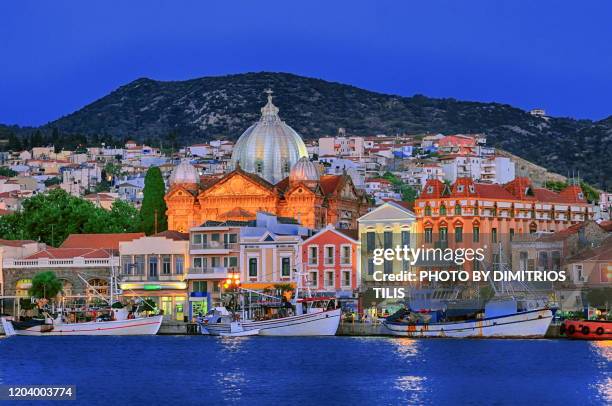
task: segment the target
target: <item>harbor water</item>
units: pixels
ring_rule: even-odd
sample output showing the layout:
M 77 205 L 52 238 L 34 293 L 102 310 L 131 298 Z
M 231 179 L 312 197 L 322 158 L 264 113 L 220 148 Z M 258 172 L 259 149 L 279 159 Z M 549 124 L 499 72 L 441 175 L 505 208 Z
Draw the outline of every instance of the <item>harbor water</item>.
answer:
M 0 385 L 52 384 L 76 386 L 77 401 L 70 404 L 177 404 L 322 405 L 469 404 L 473 405 L 550 404 L 604 405 L 612 403 L 612 342 L 584 342 L 564 340 L 467 340 L 435 339 L 427 340 L 372 337 L 287 338 L 263 337 L 225 338 L 198 336 L 152 336 L 146 337 L 14 337 L 0 339 Z

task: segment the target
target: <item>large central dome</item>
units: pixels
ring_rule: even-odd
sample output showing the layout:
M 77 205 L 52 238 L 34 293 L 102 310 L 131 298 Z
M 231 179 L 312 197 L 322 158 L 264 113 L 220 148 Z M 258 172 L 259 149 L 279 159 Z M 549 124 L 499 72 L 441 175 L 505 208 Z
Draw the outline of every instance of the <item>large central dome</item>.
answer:
M 278 115 L 279 110 L 272 102 L 271 91 L 268 91 L 268 102 L 261 110 L 262 115 L 259 121 L 248 128 L 237 141 L 232 154 L 231 165 L 233 170 L 238 163 L 243 170 L 256 174 L 274 185 L 289 175 L 291 169 L 301 157 L 308 157 L 308 153 L 305 145 L 299 134 L 281 120 Z

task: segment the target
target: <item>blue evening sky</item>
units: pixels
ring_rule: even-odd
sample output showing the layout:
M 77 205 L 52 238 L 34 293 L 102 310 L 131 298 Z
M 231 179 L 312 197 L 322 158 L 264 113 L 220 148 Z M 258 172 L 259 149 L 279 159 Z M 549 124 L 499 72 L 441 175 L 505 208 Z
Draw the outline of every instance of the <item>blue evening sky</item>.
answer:
M 39 125 L 74 111 L 122 85 L 140 77 L 162 80 L 180 80 L 204 76 L 256 71 L 281 71 L 347 83 L 377 91 L 404 95 L 423 94 L 428 96 L 508 103 L 526 109 L 542 107 L 551 115 L 598 119 L 612 115 L 612 1 L 490 1 L 390 1 L 274 0 L 254 1 L 125 1 L 45 1 L 7 0 L 0 3 L 0 123 L 28 125 Z

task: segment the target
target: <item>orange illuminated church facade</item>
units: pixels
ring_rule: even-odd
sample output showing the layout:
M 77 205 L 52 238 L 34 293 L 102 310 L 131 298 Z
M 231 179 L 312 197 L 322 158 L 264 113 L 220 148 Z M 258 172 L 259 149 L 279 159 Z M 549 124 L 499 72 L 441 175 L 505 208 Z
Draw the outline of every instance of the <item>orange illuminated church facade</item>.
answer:
M 278 111 L 269 93 L 268 102 L 262 109 L 261 119 L 246 130 L 234 148 L 230 165 L 231 171 L 218 179 L 202 179 L 193 165 L 185 161 L 176 166 L 170 178 L 168 191 L 165 196 L 169 229 L 184 232 L 209 220 L 224 222 L 228 220 L 254 220 L 259 210 L 279 216 L 292 218 L 308 228 L 319 229 L 330 224 L 338 228 L 357 228 L 357 219 L 368 211 L 369 202 L 365 194 L 356 188 L 349 175 L 322 175 L 318 166 L 308 159 L 308 153 L 301 137 L 278 117 Z

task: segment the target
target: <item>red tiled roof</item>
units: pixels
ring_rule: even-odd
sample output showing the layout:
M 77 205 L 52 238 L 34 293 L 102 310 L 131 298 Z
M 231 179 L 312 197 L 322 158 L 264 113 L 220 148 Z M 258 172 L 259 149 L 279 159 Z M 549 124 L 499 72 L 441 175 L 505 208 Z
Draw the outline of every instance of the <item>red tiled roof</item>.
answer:
M 501 186 L 496 184 L 486 184 L 476 183 L 474 184 L 477 196 L 482 198 L 489 199 L 497 199 L 514 200 L 515 198 L 513 195 Z
M 119 246 L 119 242 L 126 241 L 130 241 L 144 236 L 144 233 L 140 232 L 141 233 L 118 233 L 96 234 L 70 234 L 60 247 L 61 248 L 77 248 L 100 249 L 109 249 L 118 250 Z
M 443 191 L 444 193 L 445 184 L 441 181 L 437 179 L 428 179 L 423 189 L 420 198 L 438 198 L 442 197 Z M 432 187 L 432 192 L 428 192 L 430 187 Z
M 47 249 L 40 251 L 25 258 L 26 259 L 38 259 L 42 258 L 59 259 L 66 259 L 78 257 L 89 258 L 106 258 L 110 257 L 110 253 L 104 249 L 80 248 L 47 248 Z
M 334 193 L 338 188 L 341 183 L 342 175 L 323 175 L 320 180 L 320 185 L 322 190 L 325 195 L 329 195 Z
M 36 243 L 32 240 L 12 240 L 0 239 L 0 246 L 20 247 L 26 244 Z
M 189 240 L 189 233 L 182 233 L 177 231 L 171 230 L 167 230 L 153 235 L 151 236 L 156 237 L 164 237 L 172 240 L 179 241 Z

